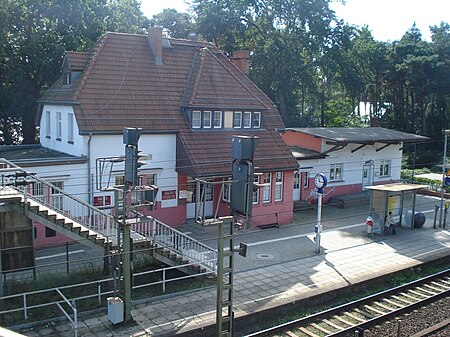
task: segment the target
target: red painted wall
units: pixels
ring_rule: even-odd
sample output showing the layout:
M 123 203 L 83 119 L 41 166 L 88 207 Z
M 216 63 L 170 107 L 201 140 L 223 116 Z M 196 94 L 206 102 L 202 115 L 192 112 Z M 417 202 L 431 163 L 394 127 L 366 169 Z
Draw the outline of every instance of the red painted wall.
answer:
M 297 146 L 318 152 L 322 151 L 321 150 L 322 140 L 321 138 L 316 138 L 313 136 L 298 132 L 291 131 L 287 130 L 286 132 L 282 134 L 282 137 L 288 146 Z
M 263 224 L 276 224 L 281 225 L 291 223 L 293 219 L 293 195 L 292 190 L 294 175 L 294 171 L 285 171 L 283 178 L 283 196 L 282 201 L 275 201 L 275 178 L 274 173 L 272 173 L 271 202 L 265 204 L 262 200 L 262 190 L 260 191 L 258 204 L 253 204 L 252 219 L 252 227 L 254 228 Z

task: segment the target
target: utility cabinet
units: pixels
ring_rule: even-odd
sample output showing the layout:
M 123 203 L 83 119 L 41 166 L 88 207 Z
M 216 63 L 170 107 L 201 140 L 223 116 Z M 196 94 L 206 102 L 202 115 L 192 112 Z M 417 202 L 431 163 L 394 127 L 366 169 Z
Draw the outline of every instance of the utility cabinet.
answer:
M 108 299 L 107 297 L 108 313 L 108 317 L 110 321 L 112 324 L 116 324 L 120 323 L 124 321 L 124 304 L 122 299 L 118 297 L 109 297 Z

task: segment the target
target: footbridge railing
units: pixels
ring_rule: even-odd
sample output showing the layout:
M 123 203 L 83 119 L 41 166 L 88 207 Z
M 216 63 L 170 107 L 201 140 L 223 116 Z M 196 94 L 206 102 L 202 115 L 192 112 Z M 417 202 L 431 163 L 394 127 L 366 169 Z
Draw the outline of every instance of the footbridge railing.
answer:
M 13 196 L 15 195 L 23 197 L 25 202 L 28 200 L 32 200 L 54 212 L 63 216 L 107 238 L 112 239 L 117 235 L 117 229 L 116 222 L 113 216 L 66 192 L 61 188 L 32 174 L 29 174 L 27 171 L 3 158 L 0 158 L 1 194 Z

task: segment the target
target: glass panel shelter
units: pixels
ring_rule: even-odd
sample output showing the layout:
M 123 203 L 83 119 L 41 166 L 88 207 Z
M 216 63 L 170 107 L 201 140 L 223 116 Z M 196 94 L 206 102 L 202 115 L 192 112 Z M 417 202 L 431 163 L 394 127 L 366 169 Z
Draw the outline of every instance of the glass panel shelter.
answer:
M 388 221 L 388 217 L 389 211 L 392 211 L 395 222 L 402 226 L 408 227 L 412 229 L 414 228 L 414 218 L 416 202 L 416 194 L 418 190 L 427 187 L 424 185 L 409 184 L 399 183 L 393 183 L 395 184 L 378 185 L 366 187 L 370 190 L 370 212 L 374 222 L 373 233 L 378 234 L 383 234 L 385 228 L 389 226 Z

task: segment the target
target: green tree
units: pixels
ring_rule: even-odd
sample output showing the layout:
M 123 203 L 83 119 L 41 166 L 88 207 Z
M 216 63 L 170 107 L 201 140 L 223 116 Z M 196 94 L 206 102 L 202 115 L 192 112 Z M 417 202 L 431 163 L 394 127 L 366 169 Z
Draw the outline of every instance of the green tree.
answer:
M 151 26 L 159 26 L 164 27 L 165 34 L 173 38 L 188 38 L 190 34 L 195 32 L 194 27 L 194 23 L 191 17 L 188 13 L 181 13 L 174 9 L 164 9 L 160 14 L 154 15 L 150 22 Z
M 199 33 L 208 40 L 212 41 L 227 52 L 243 48 L 249 49 L 253 51 L 251 74 L 252 79 L 267 93 L 276 104 L 287 126 L 298 125 L 306 120 L 310 123 L 317 123 L 317 117 L 313 113 L 322 103 L 318 94 L 317 79 L 318 73 L 317 69 L 320 65 L 324 53 L 330 43 L 330 33 L 332 29 L 332 24 L 335 20 L 334 12 L 330 9 L 328 0 L 310 1 L 303 0 L 297 1 L 281 0 L 248 1 L 238 0 L 196 0 L 193 7 L 196 14 L 196 20 L 198 24 Z
M 1 99 L 0 108 L 0 116 L 3 135 L 2 142 L 8 144 L 14 142 L 32 143 L 36 141 L 35 117 L 37 109 L 37 102 L 43 91 L 49 87 L 58 77 L 62 59 L 65 50 L 85 50 L 91 47 L 102 33 L 109 29 L 132 32 L 142 32 L 145 25 L 146 20 L 140 10 L 139 3 L 134 0 L 115 0 L 111 1 L 99 0 L 44 0 L 40 1 L 30 0 L 2 0 L 0 11 L 0 30 L 2 46 L 0 48 L 0 95 Z

